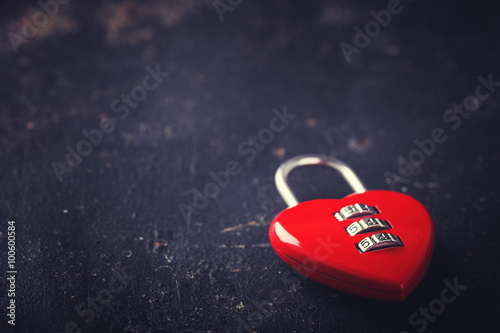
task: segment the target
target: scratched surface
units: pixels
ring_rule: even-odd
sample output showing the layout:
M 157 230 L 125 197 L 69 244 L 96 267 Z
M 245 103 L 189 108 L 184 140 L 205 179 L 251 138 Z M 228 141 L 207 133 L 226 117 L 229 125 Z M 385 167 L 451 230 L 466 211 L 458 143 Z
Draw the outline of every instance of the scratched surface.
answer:
M 362 27 L 372 19 L 369 11 L 387 9 L 386 1 L 245 1 L 224 12 L 222 22 L 211 1 L 91 1 L 62 3 L 52 17 L 22 42 L 9 40 L 8 32 L 29 32 L 28 19 L 42 8 L 34 1 L 2 2 L 0 13 L 0 146 L 0 237 L 2 274 L 7 271 L 7 220 L 16 221 L 16 327 L 6 323 L 7 283 L 1 279 L 0 331 L 31 332 L 409 332 L 455 332 L 488 331 L 499 320 L 499 235 L 500 93 L 493 91 L 470 116 L 443 120 L 445 111 L 474 93 L 480 76 L 499 81 L 500 43 L 496 3 L 401 1 L 402 11 L 347 63 L 338 44 L 354 44 L 354 26 Z M 429 209 L 436 226 L 436 247 L 429 271 L 417 290 L 403 302 L 397 304 L 368 300 L 336 291 L 301 278 L 280 261 L 269 244 L 268 227 L 274 216 L 285 207 L 273 184 L 274 171 L 284 159 L 307 152 L 334 155 L 351 165 L 369 188 L 402 190 L 420 200 Z M 294 171 L 290 181 L 300 200 L 343 196 L 350 191 L 335 172 L 313 167 Z M 447 138 L 407 178 L 399 174 L 398 155 L 408 159 L 416 147 L 414 140 L 430 138 L 435 128 L 442 128 Z M 67 147 L 76 151 L 86 132 L 102 126 L 109 131 L 87 156 L 66 163 Z M 468 286 L 449 304 L 439 307 L 446 280 Z M 229 168 L 233 171 L 228 181 L 219 178 L 220 186 L 207 186 L 213 198 L 193 200 L 194 194 L 214 181 L 211 176 Z M 140 101 L 121 101 L 121 96 L 134 92 Z M 264 139 L 252 146 L 245 141 L 260 134 Z M 286 111 L 290 119 L 272 120 Z M 426 316 L 420 308 L 435 307 Z

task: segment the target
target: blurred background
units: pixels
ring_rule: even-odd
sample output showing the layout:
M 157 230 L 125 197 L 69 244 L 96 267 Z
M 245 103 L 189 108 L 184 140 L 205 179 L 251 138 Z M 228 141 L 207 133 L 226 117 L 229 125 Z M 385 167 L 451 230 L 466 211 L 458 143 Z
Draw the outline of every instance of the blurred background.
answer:
M 498 5 L 494 2 L 408 0 L 394 1 L 240 1 L 236 0 L 136 1 L 25 0 L 0 4 L 0 238 L 2 271 L 7 276 L 8 221 L 16 221 L 16 326 L 8 324 L 9 281 L 0 280 L 1 332 L 400 332 L 485 331 L 498 325 L 499 295 L 499 149 L 500 93 Z M 368 188 L 402 191 L 418 199 L 428 208 L 436 227 L 436 249 L 428 273 L 414 293 L 401 303 L 387 303 L 349 295 L 297 277 L 276 255 L 269 243 L 268 228 L 274 216 L 286 207 L 274 186 L 274 171 L 284 159 L 307 153 L 320 153 L 338 157 L 352 167 Z M 346 196 L 351 190 L 334 170 L 313 167 L 296 170 L 289 179 L 300 200 Z M 453 280 L 468 287 L 450 303 L 440 308 L 441 291 Z M 441 129 L 447 139 L 426 152 L 414 142 L 432 139 L 434 130 Z M 468 102 L 468 109 L 448 111 Z

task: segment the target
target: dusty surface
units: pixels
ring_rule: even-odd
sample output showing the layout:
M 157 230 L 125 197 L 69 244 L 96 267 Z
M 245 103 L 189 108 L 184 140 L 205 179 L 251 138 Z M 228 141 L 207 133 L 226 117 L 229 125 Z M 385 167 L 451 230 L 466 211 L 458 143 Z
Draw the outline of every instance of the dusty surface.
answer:
M 469 287 L 435 319 L 428 322 L 427 332 L 487 331 L 499 312 L 499 230 L 500 92 L 495 92 L 455 130 L 443 120 L 443 112 L 474 92 L 480 75 L 500 81 L 496 6 L 451 2 L 403 1 L 404 10 L 347 64 L 338 43 L 353 41 L 355 25 L 362 27 L 371 19 L 369 11 L 384 9 L 387 2 L 351 1 L 307 1 L 308 5 L 290 1 L 244 1 L 220 20 L 210 1 L 71 1 L 14 52 L 6 34 L 22 30 L 24 22 L 40 9 L 34 0 L 2 5 L 0 53 L 0 162 L 0 247 L 6 251 L 8 219 L 17 221 L 17 312 L 15 332 L 63 332 L 72 321 L 84 332 L 248 332 L 414 332 L 423 326 L 410 324 L 409 316 L 441 295 L 446 278 Z M 339 157 L 352 166 L 369 188 L 401 190 L 419 199 L 429 210 L 436 224 L 435 254 L 428 273 L 416 291 L 400 305 L 357 298 L 299 278 L 275 254 L 268 241 L 268 224 L 285 205 L 273 185 L 274 171 L 284 159 L 305 153 L 323 153 Z M 294 172 L 290 180 L 300 199 L 344 196 L 350 190 L 334 172 L 315 167 Z M 65 163 L 67 145 L 74 150 L 85 137 L 81 131 L 99 128 L 101 121 L 111 121 L 115 129 L 59 181 L 53 169 L 53 162 Z M 179 204 L 192 205 L 194 187 L 200 190 L 213 181 L 210 175 L 226 169 L 229 161 L 236 161 L 241 170 L 204 208 L 183 216 Z M 443 128 L 448 137 L 408 178 L 398 174 L 398 155 L 407 158 L 415 148 L 414 140 L 428 138 L 435 128 Z M 155 66 L 170 74 L 125 116 L 113 110 L 113 101 L 132 91 Z M 285 108 L 297 117 L 253 155 L 239 151 L 238 146 L 270 125 L 274 110 Z M 92 308 L 93 299 L 105 297 L 116 272 L 129 276 L 122 290 L 112 294 L 112 299 Z M 0 331 L 11 329 L 6 319 L 7 290 L 2 282 Z M 0 267 L 6 272 L 6 256 L 2 256 Z M 271 300 L 278 292 L 283 297 L 279 303 Z

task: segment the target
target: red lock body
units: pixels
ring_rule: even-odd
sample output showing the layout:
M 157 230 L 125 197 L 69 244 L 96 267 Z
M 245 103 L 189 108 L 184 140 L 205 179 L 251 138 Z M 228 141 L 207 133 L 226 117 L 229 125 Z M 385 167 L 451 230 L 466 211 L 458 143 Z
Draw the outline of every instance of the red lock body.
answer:
M 297 271 L 321 283 L 336 289 L 361 296 L 390 301 L 401 301 L 413 291 L 422 279 L 428 267 L 432 255 L 434 240 L 434 230 L 431 218 L 424 206 L 410 196 L 401 193 L 389 191 L 368 191 L 361 193 L 354 193 L 342 199 L 325 199 L 306 201 L 285 210 L 276 216 L 271 225 L 269 233 L 272 246 L 280 258 Z M 370 237 L 381 232 L 393 235 L 401 240 L 404 245 L 362 252 L 359 245 L 366 237 Z M 376 231 L 368 230 L 362 233 L 351 235 L 345 230 L 353 223 L 369 217 L 387 221 L 391 228 Z M 341 220 L 335 215 L 344 208 L 356 204 L 363 204 L 376 208 L 377 213 Z

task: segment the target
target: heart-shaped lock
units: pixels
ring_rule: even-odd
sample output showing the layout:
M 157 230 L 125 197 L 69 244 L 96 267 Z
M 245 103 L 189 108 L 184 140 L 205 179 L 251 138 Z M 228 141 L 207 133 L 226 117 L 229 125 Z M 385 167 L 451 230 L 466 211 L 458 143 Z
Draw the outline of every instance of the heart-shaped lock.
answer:
M 424 206 L 410 196 L 401 193 L 389 191 L 367 191 L 361 182 L 350 168 L 342 162 L 331 157 L 320 155 L 303 155 L 284 162 L 279 168 L 276 174 L 276 183 L 278 190 L 289 207 L 276 216 L 270 227 L 269 233 L 271 244 L 280 258 L 297 271 L 310 278 L 333 288 L 361 296 L 391 301 L 401 301 L 413 291 L 422 279 L 428 267 L 432 255 L 434 239 L 434 230 L 431 218 Z M 287 185 L 287 176 L 295 167 L 318 164 L 333 167 L 341 173 L 355 192 L 341 199 L 320 199 L 299 203 Z

